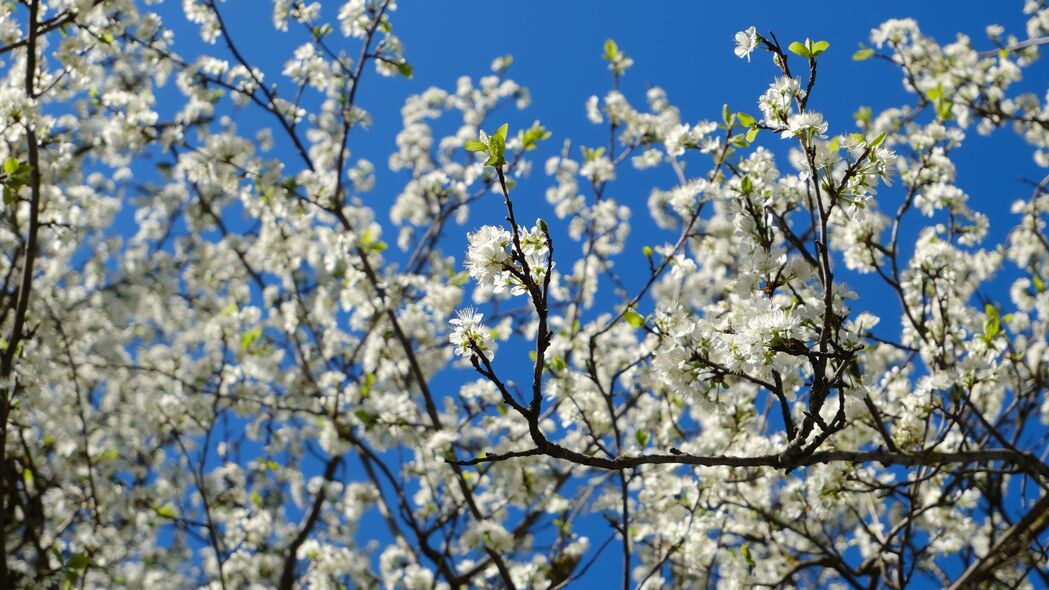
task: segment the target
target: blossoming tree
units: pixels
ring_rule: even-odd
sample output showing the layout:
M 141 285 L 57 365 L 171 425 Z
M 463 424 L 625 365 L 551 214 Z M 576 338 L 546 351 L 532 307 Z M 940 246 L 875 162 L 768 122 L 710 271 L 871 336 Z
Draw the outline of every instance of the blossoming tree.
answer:
M 752 27 L 735 35 L 735 53 L 770 83 L 755 105 L 730 105 L 709 121 L 679 110 L 657 86 L 636 106 L 618 90 L 633 61 L 611 40 L 604 47 L 613 89 L 585 104 L 589 121 L 608 130 L 608 145 L 565 149 L 541 163 L 549 180 L 530 173 L 534 149 L 552 138 L 542 124 L 511 130 L 490 115 L 503 103 L 527 107 L 528 91 L 506 77 L 510 58 L 496 59 L 492 74 L 409 98 L 389 166 L 410 176 L 388 210 L 373 210 L 362 197 L 375 185 L 375 166 L 349 151 L 370 116 L 357 104 L 360 87 L 413 73 L 396 33 L 393 0 L 273 0 L 273 27 L 306 35 L 280 72 L 264 72 L 240 48 L 229 7 L 215 0 L 183 0 L 183 10 L 208 45 L 205 56 L 185 58 L 153 5 L 160 0 L 19 0 L 0 7 L 2 205 L 0 212 L 0 585 L 12 588 L 563 588 L 583 578 L 594 564 L 615 565 L 622 588 L 773 587 L 1044 587 L 1048 582 L 1049 267 L 1049 175 L 1013 205 L 1016 224 L 1003 244 L 987 243 L 988 221 L 957 184 L 952 151 L 1002 126 L 1023 136 L 1039 166 L 1049 166 L 1049 108 L 1043 98 L 1011 88 L 1049 40 L 1049 8 L 1028 0 L 1026 32 L 988 27 L 988 39 L 937 44 L 910 19 L 885 22 L 853 59 L 883 61 L 903 78 L 902 106 L 831 123 L 819 111 L 823 41 L 781 41 Z M 642 215 L 642 204 L 613 199 L 610 188 L 626 167 L 669 170 L 676 184 L 652 189 L 646 211 L 663 231 L 641 250 L 625 249 L 631 214 Z M 894 296 L 881 316 L 857 312 L 848 280 L 864 273 Z M 549 220 L 521 220 L 514 203 L 545 190 Z M 244 131 L 227 115 L 233 107 L 255 110 L 268 126 Z M 1008 298 L 989 298 L 985 288 L 997 273 L 1012 279 Z M 497 218 L 469 214 L 482 198 L 502 203 Z M 615 262 L 642 255 L 645 273 L 617 273 Z M 900 230 L 904 222 L 923 226 L 913 241 Z M 443 116 L 455 129 L 442 137 L 433 122 Z

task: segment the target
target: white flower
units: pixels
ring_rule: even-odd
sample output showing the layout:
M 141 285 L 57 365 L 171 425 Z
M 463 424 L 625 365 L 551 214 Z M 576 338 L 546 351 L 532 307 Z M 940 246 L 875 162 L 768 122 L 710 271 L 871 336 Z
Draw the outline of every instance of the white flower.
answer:
M 457 317 L 449 322 L 452 328 L 449 340 L 454 347 L 455 354 L 469 359 L 479 351 L 490 359 L 494 358 L 494 351 L 491 333 L 482 322 L 483 315 L 479 313 L 473 308 L 465 308 L 457 311 Z
M 769 121 L 786 121 L 793 101 L 804 96 L 798 79 L 783 76 L 773 82 L 763 96 L 759 98 L 759 107 L 763 114 L 763 118 Z
M 603 120 L 599 105 L 599 100 L 597 96 L 592 96 L 587 100 L 586 107 L 587 119 L 594 124 L 601 124 Z
M 735 36 L 736 47 L 734 51 L 736 56 L 740 58 L 746 57 L 749 63 L 751 53 L 757 46 L 757 37 L 755 27 L 751 26 L 745 30 L 737 32 Z
M 607 182 L 616 179 L 615 167 L 611 160 L 605 156 L 600 156 L 585 163 L 580 170 L 580 174 L 595 183 Z
M 469 245 L 467 253 L 466 267 L 472 278 L 483 286 L 492 286 L 497 276 L 504 271 L 504 264 L 509 258 L 507 247 L 511 240 L 511 235 L 508 230 L 494 226 L 484 226 L 477 231 L 468 234 Z
M 366 35 L 369 19 L 366 13 L 366 6 L 364 0 L 348 0 L 340 9 L 337 17 L 340 24 L 341 31 L 347 37 L 360 38 Z
M 798 137 L 804 140 L 810 139 L 814 135 L 820 136 L 826 132 L 828 128 L 828 124 L 824 121 L 823 115 L 817 112 L 805 112 L 790 116 L 788 123 L 787 128 L 782 134 L 782 138 Z

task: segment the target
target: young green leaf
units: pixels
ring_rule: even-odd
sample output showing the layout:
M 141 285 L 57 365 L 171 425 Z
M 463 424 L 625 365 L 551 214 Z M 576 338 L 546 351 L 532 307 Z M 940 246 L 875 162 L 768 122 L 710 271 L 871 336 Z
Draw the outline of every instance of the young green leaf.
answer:
M 950 120 L 953 116 L 951 111 L 953 104 L 951 100 L 939 100 L 935 102 L 935 109 L 937 117 L 942 120 Z
M 378 416 L 363 409 L 360 409 L 354 412 L 354 414 L 364 425 L 366 430 L 370 428 L 377 422 Z
M 749 195 L 753 190 L 753 183 L 752 179 L 748 176 L 744 176 L 741 181 L 741 192 L 745 195 Z
M 256 327 L 242 334 L 240 342 L 242 349 L 246 350 L 246 351 L 251 349 L 253 344 L 261 337 L 262 331 L 261 327 Z
M 863 48 L 853 53 L 852 58 L 855 61 L 864 61 L 872 57 L 875 53 L 874 49 L 868 48 Z
M 744 148 L 748 147 L 749 143 L 744 136 L 740 135 L 735 135 L 729 140 L 729 144 L 735 147 L 740 148 Z
M 521 140 L 524 150 L 529 151 L 536 149 L 538 142 L 548 139 L 553 134 L 547 130 L 537 121 L 528 129 L 522 132 Z
M 989 344 L 993 341 L 1000 331 L 1000 319 L 998 311 L 993 305 L 989 303 L 985 305 L 985 313 L 987 317 L 985 322 L 983 339 Z
M 638 328 L 644 325 L 645 321 L 643 316 L 631 308 L 626 311 L 624 315 L 625 320 L 631 327 Z
M 737 113 L 737 118 L 741 124 L 747 127 L 752 127 L 756 123 L 756 119 L 752 116 L 746 113 Z
M 741 547 L 741 553 L 748 567 L 748 569 L 752 570 L 756 567 L 756 563 L 752 555 L 748 544 L 744 543 Z
M 649 433 L 640 429 L 635 431 L 635 441 L 637 442 L 638 446 L 642 448 L 646 447 L 649 441 L 650 437 Z
M 496 131 L 493 137 L 497 137 L 505 143 L 506 138 L 508 130 L 508 123 L 505 123 L 499 127 Z
M 818 41 L 811 45 L 810 53 L 812 57 L 816 57 L 826 51 L 830 46 L 829 42 L 825 41 Z
M 800 42 L 795 41 L 788 46 L 788 50 L 797 55 L 806 58 L 810 57 L 810 52 L 806 45 Z
M 82 554 L 75 554 L 66 562 L 65 566 L 69 569 L 78 571 L 82 570 L 88 566 L 90 562 L 90 558 L 86 555 Z

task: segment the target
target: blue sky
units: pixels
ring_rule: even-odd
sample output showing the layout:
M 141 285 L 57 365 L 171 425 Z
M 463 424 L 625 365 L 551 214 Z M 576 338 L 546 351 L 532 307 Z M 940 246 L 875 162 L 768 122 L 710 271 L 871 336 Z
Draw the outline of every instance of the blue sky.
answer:
M 915 17 L 923 31 L 946 43 L 960 32 L 971 36 L 978 47 L 988 47 L 984 26 L 998 22 L 1010 33 L 1023 34 L 1022 2 L 947 1 L 941 2 L 886 1 L 732 2 L 543 1 L 485 2 L 404 0 L 391 20 L 415 72 L 413 79 L 383 79 L 371 72 L 363 83 L 359 103 L 374 116 L 370 130 L 356 131 L 350 142 L 354 157 L 368 157 L 378 168 L 377 188 L 364 199 L 389 226 L 384 210 L 403 186 L 404 177 L 387 172 L 385 164 L 401 125 L 399 109 L 405 98 L 433 85 L 452 90 L 459 75 L 486 76 L 493 58 L 510 53 L 515 59 L 508 76 L 530 89 L 533 103 L 527 110 L 504 109 L 488 127 L 509 121 L 512 132 L 539 119 L 555 137 L 532 156 L 536 164 L 533 176 L 514 192 L 521 220 L 555 217 L 542 194 L 550 182 L 542 173 L 542 161 L 559 150 L 565 137 L 577 144 L 604 145 L 608 128 L 594 126 L 585 119 L 584 102 L 592 94 L 603 96 L 610 86 L 610 75 L 601 56 L 603 41 L 611 37 L 636 63 L 623 79 L 623 92 L 636 104 L 641 104 L 647 84 L 662 86 L 687 122 L 717 118 L 725 102 L 734 110 L 758 114 L 756 100 L 776 74 L 765 52 L 755 52 L 751 63 L 733 56 L 733 33 L 753 24 L 761 33 L 772 30 L 784 44 L 809 37 L 830 41 L 830 50 L 820 59 L 819 80 L 809 107 L 825 113 L 832 134 L 854 130 L 852 114 L 860 105 L 879 109 L 913 103 L 913 95 L 905 94 L 897 68 L 877 60 L 854 64 L 850 57 L 858 43 L 867 43 L 870 30 L 888 18 Z M 1008 210 L 1013 200 L 1029 197 L 1031 188 L 1021 180 L 1041 177 L 1024 142 L 1008 129 L 983 138 L 970 129 L 968 143 L 954 154 L 961 187 L 969 193 L 972 207 L 991 216 L 991 240 L 998 243 L 1017 219 Z M 269 1 L 229 0 L 221 5 L 246 56 L 277 79 L 282 62 L 302 40 L 272 32 Z M 608 194 L 633 208 L 635 225 L 626 252 L 669 239 L 647 221 L 647 200 L 651 186 L 669 187 L 673 179 L 666 175 L 625 174 Z M 459 255 L 465 250 L 465 230 L 503 219 L 498 201 L 474 209 L 469 223 L 445 237 L 445 251 Z M 178 15 L 178 2 L 162 10 L 177 33 L 176 47 L 185 58 L 204 48 L 195 33 Z M 600 587 L 614 581 L 619 571 L 619 549 L 611 547 L 578 587 Z M 898 312 L 893 299 L 877 288 L 855 305 L 893 318 Z M 1048 78 L 1046 64 L 1038 64 L 1020 86 L 1044 95 Z M 880 193 L 884 209 L 894 208 L 901 196 L 898 189 Z M 596 519 L 590 537 L 596 547 L 607 534 L 607 525 Z M 758 143 L 781 151 L 785 145 L 766 133 Z M 244 112 L 237 119 L 246 123 L 273 122 Z M 1007 294 L 1007 279 L 990 288 L 992 296 Z M 324 1 L 326 16 L 333 17 L 340 3 Z M 913 222 L 904 233 L 913 236 L 919 226 Z M 207 50 L 223 55 L 221 45 Z M 859 292 L 867 283 L 852 283 Z M 642 270 L 641 255 L 633 262 Z

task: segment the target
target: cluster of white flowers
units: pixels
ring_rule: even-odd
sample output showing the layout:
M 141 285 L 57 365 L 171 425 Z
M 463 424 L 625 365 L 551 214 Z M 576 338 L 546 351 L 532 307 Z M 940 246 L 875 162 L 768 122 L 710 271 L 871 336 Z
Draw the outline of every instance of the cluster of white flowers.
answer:
M 473 308 L 467 308 L 456 311 L 457 317 L 449 321 L 452 328 L 449 338 L 457 355 L 467 358 L 474 356 L 478 353 L 484 354 L 490 361 L 494 356 L 494 345 L 491 331 L 481 322 L 483 315 L 479 313 Z
M 787 127 L 782 133 L 783 139 L 794 137 L 800 139 L 802 143 L 807 145 L 814 137 L 822 137 L 827 132 L 828 124 L 824 119 L 823 115 L 816 112 L 809 111 L 798 113 L 790 116 L 787 122 Z
M 357 100 L 373 84 L 415 84 L 390 0 L 274 0 L 270 33 L 285 54 L 271 72 L 248 62 L 233 2 L 188 0 L 175 4 L 201 36 L 188 59 L 158 1 L 55 0 L 0 7 L 0 185 L 0 336 L 0 453 L 3 587 L 228 588 L 584 587 L 613 555 L 629 555 L 624 583 L 641 588 L 766 586 L 979 585 L 982 568 L 1009 587 L 1037 588 L 1026 567 L 1047 560 L 1035 530 L 1019 530 L 1045 511 L 1046 466 L 1039 440 L 1049 422 L 1049 194 L 1004 180 L 1012 210 L 984 213 L 954 150 L 996 129 L 1012 129 L 1029 147 L 1032 178 L 1049 162 L 1049 100 L 1022 87 L 1049 36 L 1049 7 L 1041 0 L 1026 1 L 1022 26 L 989 26 L 985 41 L 960 35 L 941 45 L 909 18 L 880 25 L 856 56 L 887 58 L 854 67 L 899 68 L 904 103 L 839 121 L 819 89 L 806 99 L 808 58 L 749 27 L 734 36 L 736 57 L 770 48 L 777 76 L 757 100 L 760 120 L 729 105 L 716 124 L 682 112 L 658 86 L 641 89 L 623 74 L 634 63 L 613 40 L 604 45 L 610 91 L 595 91 L 576 114 L 601 127 L 599 149 L 549 135 L 541 125 L 510 130 L 498 169 L 491 167 L 493 116 L 505 105 L 527 108 L 530 93 L 508 77 L 513 59 L 500 55 L 482 76 L 457 78 L 451 88 L 409 88 L 393 150 L 382 166 L 404 177 L 380 212 L 364 194 L 388 180 L 354 144 L 372 119 Z M 610 519 L 623 552 L 592 547 L 581 522 Z M 554 222 L 529 227 L 490 225 L 537 209 Z M 837 83 L 830 67 L 813 84 Z
M 805 95 L 798 79 L 782 76 L 770 85 L 768 90 L 759 98 L 758 104 L 765 120 L 770 123 L 786 124 L 790 118 L 794 101 L 802 99 Z
M 512 254 L 514 250 L 513 235 L 509 230 L 495 226 L 484 226 L 478 230 L 468 234 L 469 245 L 466 258 L 466 267 L 471 277 L 483 288 L 490 288 L 496 294 L 508 291 L 513 295 L 520 295 L 527 292 L 527 286 L 524 280 L 525 270 L 520 258 Z M 537 226 L 530 229 L 518 228 L 521 253 L 530 273 L 531 280 L 540 284 L 547 270 L 547 259 L 548 247 L 546 233 Z
M 664 137 L 664 144 L 667 154 L 673 157 L 678 157 L 684 154 L 686 148 L 696 148 L 705 153 L 716 150 L 719 145 L 718 138 L 709 136 L 718 128 L 714 122 L 702 122 L 694 126 L 686 124 L 676 125 L 669 130 Z

